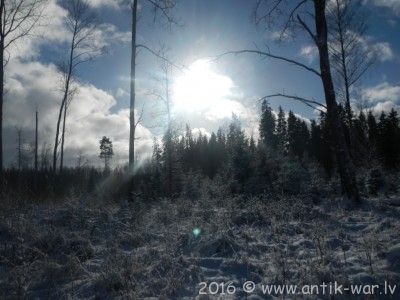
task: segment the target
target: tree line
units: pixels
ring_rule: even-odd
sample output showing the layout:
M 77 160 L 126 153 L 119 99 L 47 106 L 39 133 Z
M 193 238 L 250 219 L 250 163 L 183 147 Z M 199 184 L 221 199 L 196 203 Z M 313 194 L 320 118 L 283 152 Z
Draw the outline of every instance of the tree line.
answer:
M 220 127 L 216 133 L 212 132 L 210 136 L 200 133 L 195 139 L 189 125 L 187 125 L 184 134 L 174 126 L 170 126 L 161 141 L 154 140 L 153 153 L 150 165 L 150 184 L 152 193 L 172 196 L 185 192 L 186 181 L 196 173 L 199 178 L 218 179 L 228 184 L 230 192 L 252 194 L 271 192 L 297 194 L 312 186 L 310 169 L 318 170 L 318 174 L 327 181 L 337 176 L 338 163 L 335 154 L 335 147 L 326 113 L 321 112 L 319 119 L 309 122 L 290 111 L 286 114 L 281 106 L 276 114 L 265 99 L 262 104 L 259 128 L 259 139 L 246 135 L 239 117 L 234 113 L 228 126 Z M 357 170 L 378 170 L 397 171 L 400 165 L 400 130 L 398 113 L 393 109 L 388 113 L 383 112 L 376 118 L 373 111 L 350 112 L 352 125 L 348 124 L 348 114 L 340 104 L 339 113 L 346 137 L 346 143 Z
M 200 132 L 196 137 L 188 123 L 184 128 L 176 122 L 172 121 L 161 139 L 154 138 L 152 155 L 136 171 L 134 176 L 136 184 L 135 192 L 149 198 L 184 196 L 196 197 L 205 183 L 219 185 L 226 188 L 228 194 L 256 195 L 266 193 L 297 195 L 304 194 L 319 198 L 324 188 L 330 181 L 338 180 L 337 172 L 338 168 L 331 131 L 325 112 L 321 112 L 318 119 L 309 121 L 291 112 L 285 112 L 280 105 L 277 112 L 273 111 L 268 101 L 264 100 L 261 105 L 258 137 L 246 134 L 238 115 L 233 114 L 229 123 L 210 134 Z M 34 171 L 33 163 L 21 164 L 20 158 L 29 153 L 23 149 L 17 150 L 15 167 L 4 171 L 11 189 L 22 189 L 20 185 L 23 181 L 25 189 L 44 195 L 60 195 L 72 189 L 76 192 L 86 194 L 98 193 L 117 196 L 125 196 L 132 192 L 126 175 L 128 166 L 111 169 L 109 164 L 113 154 L 111 139 L 104 136 L 99 142 L 99 159 L 104 159 L 104 168 L 96 168 L 78 155 L 76 166 L 64 168 L 63 174 L 55 179 L 52 175 L 52 170 L 49 157 L 50 147 L 40 155 L 38 173 Z M 388 113 L 382 111 L 377 117 L 372 110 L 355 112 L 351 111 L 351 124 L 348 124 L 348 114 L 343 106 L 339 104 L 339 112 L 345 133 L 347 146 L 358 171 L 358 185 L 363 193 L 376 193 L 383 185 L 370 180 L 380 180 L 385 172 L 398 172 L 400 165 L 400 129 L 398 113 L 393 109 Z M 18 148 L 21 147 L 21 132 L 17 131 Z

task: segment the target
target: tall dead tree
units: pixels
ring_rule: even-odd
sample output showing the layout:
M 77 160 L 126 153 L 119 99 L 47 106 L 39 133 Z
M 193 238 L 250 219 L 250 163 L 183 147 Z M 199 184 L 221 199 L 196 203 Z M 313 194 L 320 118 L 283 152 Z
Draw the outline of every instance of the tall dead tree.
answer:
M 318 76 L 323 86 L 327 113 L 327 118 L 332 134 L 341 182 L 343 192 L 357 203 L 361 202 L 357 186 L 355 168 L 352 161 L 346 144 L 344 132 L 340 121 L 331 68 L 328 33 L 329 31 L 326 12 L 327 10 L 327 0 L 299 0 L 295 1 L 273 0 L 257 0 L 254 12 L 254 19 L 257 25 L 266 24 L 266 29 L 277 28 L 280 30 L 279 40 L 294 40 L 299 30 L 306 33 L 314 43 L 318 50 L 319 58 L 319 70 L 295 60 L 266 52 L 255 50 L 245 50 L 234 52 L 237 53 L 249 52 L 276 59 L 288 62 L 304 69 Z M 316 104 L 314 100 L 308 100 L 301 97 L 301 101 L 308 104 Z M 292 98 L 295 96 L 279 94 L 281 96 Z
M 352 131 L 351 96 L 351 89 L 360 79 L 376 60 L 375 48 L 367 46 L 364 37 L 367 29 L 366 16 L 362 9 L 362 3 L 358 0 L 335 0 L 327 2 L 327 16 L 328 28 L 330 36 L 329 43 L 329 49 L 331 57 L 331 63 L 334 73 L 336 90 L 338 97 L 344 104 L 348 126 Z
M 131 38 L 131 68 L 130 91 L 130 123 L 129 146 L 129 172 L 132 176 L 134 172 L 135 152 L 135 130 L 137 126 L 137 122 L 135 122 L 135 89 L 136 67 L 137 48 L 144 45 L 138 45 L 136 40 L 138 17 L 138 0 L 132 0 L 131 7 L 132 11 Z M 159 14 L 164 21 L 162 24 L 164 28 L 174 24 L 178 24 L 177 20 L 174 19 L 171 13 L 173 8 L 176 6 L 176 0 L 143 0 L 143 3 L 149 4 L 154 14 L 154 21 L 157 21 Z M 143 47 L 153 53 L 148 47 Z
M 167 189 L 166 190 L 168 195 L 172 194 L 173 187 L 174 163 L 175 152 L 173 148 L 175 148 L 174 138 L 177 134 L 173 128 L 172 111 L 172 68 L 173 66 L 167 57 L 167 50 L 164 46 L 159 52 L 159 67 L 161 70 L 161 74 L 154 77 L 157 84 L 158 90 L 156 89 L 150 93 L 157 99 L 155 105 L 156 107 L 153 112 L 154 119 L 162 120 L 160 125 L 165 130 L 163 140 L 163 156 L 165 159 L 164 168 L 166 171 L 166 176 L 165 180 Z
M 73 86 L 77 69 L 82 64 L 92 60 L 102 52 L 102 47 L 98 46 L 95 40 L 96 30 L 96 26 L 98 22 L 97 16 L 90 8 L 87 0 L 62 0 L 61 5 L 67 12 L 64 22 L 67 29 L 71 36 L 68 49 L 68 54 L 66 60 L 59 64 L 59 71 L 62 76 L 62 91 L 63 95 L 60 106 L 56 127 L 56 131 L 53 152 L 53 172 L 56 173 L 57 167 L 58 148 L 61 142 L 60 157 L 60 172 L 62 172 L 63 164 L 63 156 L 66 124 L 67 110 L 74 94 L 77 90 L 76 86 Z M 63 122 L 62 126 L 61 139 L 60 138 L 60 130 L 61 122 Z
M 0 0 L 0 186 L 3 181 L 3 115 L 4 93 L 4 83 L 5 79 L 4 74 L 6 65 L 10 57 L 10 53 L 6 51 L 10 46 L 22 38 L 27 37 L 42 18 L 44 5 L 48 1 L 44 0 Z
M 17 135 L 17 148 L 16 146 L 17 154 L 16 160 L 17 162 L 17 167 L 19 172 L 21 171 L 23 166 L 25 162 L 25 156 L 24 154 L 23 143 L 22 128 L 20 127 L 15 127 L 15 128 Z
M 168 128 L 171 124 L 172 120 L 172 77 L 172 68 L 174 65 L 170 60 L 167 55 L 167 49 L 163 46 L 157 54 L 159 57 L 159 65 L 160 71 L 153 75 L 154 81 L 155 79 L 156 87 L 149 93 L 155 98 L 154 107 L 152 110 L 152 116 L 157 122 L 156 127 L 163 127 L 164 129 Z
M 38 168 L 38 112 L 36 109 L 35 122 L 35 139 L 34 156 L 34 167 L 35 175 L 37 174 Z

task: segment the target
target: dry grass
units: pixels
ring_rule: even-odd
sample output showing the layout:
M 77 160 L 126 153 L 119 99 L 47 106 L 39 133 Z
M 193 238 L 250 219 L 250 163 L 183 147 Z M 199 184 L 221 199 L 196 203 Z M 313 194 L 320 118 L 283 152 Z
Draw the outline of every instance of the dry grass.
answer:
M 371 282 L 381 285 L 385 280 L 392 284 L 400 282 L 400 269 L 386 264 L 386 255 L 390 248 L 400 243 L 398 231 L 400 211 L 398 207 L 383 207 L 382 201 L 371 199 L 361 209 L 349 211 L 339 203 L 315 206 L 306 199 L 290 197 L 225 197 L 204 191 L 199 199 L 161 199 L 148 202 L 141 200 L 131 203 L 121 203 L 99 202 L 95 199 L 72 196 L 61 203 L 25 204 L 14 207 L 4 202 L 0 217 L 0 299 L 142 299 L 146 298 L 163 299 L 206 299 L 197 295 L 200 281 L 232 281 L 239 287 L 245 280 L 252 280 L 258 284 L 314 284 L 336 280 L 343 283 Z M 236 297 L 243 298 L 247 296 L 238 287 Z M 254 294 L 252 299 L 265 299 L 264 295 Z M 201 229 L 199 235 L 192 234 L 195 228 Z M 210 295 L 207 299 L 215 299 Z

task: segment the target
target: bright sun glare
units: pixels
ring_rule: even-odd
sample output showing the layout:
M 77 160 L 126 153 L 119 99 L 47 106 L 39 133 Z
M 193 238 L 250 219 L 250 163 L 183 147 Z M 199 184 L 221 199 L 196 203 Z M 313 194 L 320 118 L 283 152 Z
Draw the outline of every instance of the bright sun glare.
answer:
M 213 111 L 218 114 L 222 110 L 224 110 L 224 104 L 231 92 L 233 86 L 233 82 L 229 77 L 215 73 L 212 69 L 212 63 L 208 60 L 202 59 L 196 61 L 190 65 L 189 69 L 181 76 L 176 79 L 174 85 L 174 101 L 175 107 L 179 110 L 183 110 L 192 112 Z

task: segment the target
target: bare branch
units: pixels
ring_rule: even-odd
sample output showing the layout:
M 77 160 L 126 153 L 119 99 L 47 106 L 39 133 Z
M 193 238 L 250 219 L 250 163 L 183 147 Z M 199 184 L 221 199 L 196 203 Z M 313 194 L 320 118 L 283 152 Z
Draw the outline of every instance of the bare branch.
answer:
M 327 108 L 327 106 L 321 103 L 314 100 L 310 100 L 305 98 L 294 95 L 290 95 L 279 93 L 275 94 L 273 94 L 262 97 L 260 100 L 261 101 L 265 99 L 277 97 L 282 97 L 294 100 L 299 101 L 310 107 L 319 111 L 323 112 L 325 112 L 318 108 L 318 106 L 325 108 L 326 110 Z
M 31 34 L 32 30 L 39 22 L 43 15 L 44 5 L 48 0 L 9 0 L 2 4 L 0 15 L 1 22 L 0 31 L 0 38 L 3 45 L 3 51 L 16 41 Z
M 153 12 L 154 14 L 153 19 L 153 23 L 155 23 L 158 18 L 157 19 L 158 13 L 160 11 L 162 15 L 166 21 L 163 25 L 163 27 L 167 27 L 170 28 L 172 24 L 181 27 L 183 26 L 183 24 L 171 14 L 171 10 L 176 6 L 176 0 L 147 0 L 147 2 L 151 4 L 153 8 Z
M 317 40 L 315 35 L 311 30 L 307 24 L 303 21 L 299 15 L 297 15 L 297 18 L 299 22 L 306 31 L 310 36 L 313 40 L 316 45 L 318 46 Z
M 187 69 L 187 67 L 183 65 L 178 65 L 173 62 L 164 56 L 148 47 L 142 44 L 138 44 L 137 43 L 136 48 L 142 48 L 146 50 L 161 60 L 164 61 L 170 65 L 174 67 L 180 71 L 183 72 L 183 69 Z
M 139 116 L 136 122 L 135 123 L 134 128 L 135 126 L 135 130 L 137 126 L 138 126 L 142 119 L 144 111 L 144 108 L 145 104 L 143 103 L 141 111 Z
M 61 63 L 59 69 L 62 79 L 63 96 L 59 111 L 56 128 L 56 133 L 53 154 L 53 171 L 56 172 L 57 154 L 58 142 L 60 131 L 60 124 L 63 117 L 63 124 L 61 136 L 60 163 L 60 172 L 62 172 L 63 164 L 63 154 L 66 117 L 68 108 L 76 91 L 74 87 L 72 86 L 77 67 L 82 64 L 92 60 L 103 52 L 103 47 L 99 46 L 95 41 L 96 27 L 98 20 L 97 16 L 89 7 L 87 0 L 63 0 L 60 5 L 68 12 L 64 19 L 64 23 L 71 34 L 71 39 L 66 57 L 65 62 Z
M 321 74 L 316 70 L 306 65 L 295 60 L 280 56 L 272 54 L 258 50 L 240 50 L 236 51 L 229 51 L 219 55 L 214 59 L 218 59 L 222 57 L 227 55 L 232 54 L 236 55 L 246 53 L 258 54 L 258 55 L 285 61 L 300 67 L 309 71 L 313 73 L 319 77 L 321 77 Z

